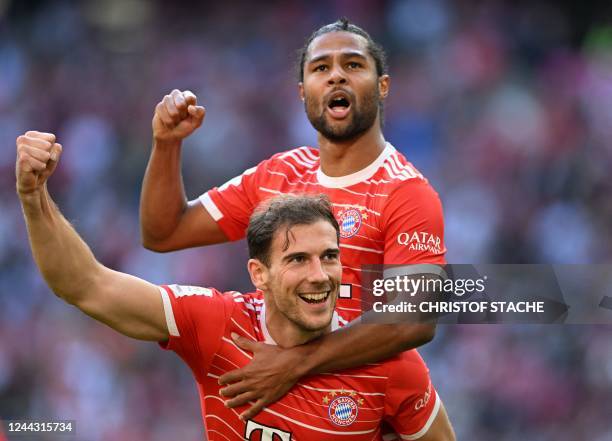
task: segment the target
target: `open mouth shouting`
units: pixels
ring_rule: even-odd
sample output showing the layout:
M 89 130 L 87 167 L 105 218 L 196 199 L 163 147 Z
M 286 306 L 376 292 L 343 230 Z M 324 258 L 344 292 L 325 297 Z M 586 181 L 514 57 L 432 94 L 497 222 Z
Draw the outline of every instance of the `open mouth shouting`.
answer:
M 345 91 L 339 90 L 331 94 L 327 102 L 327 108 L 328 112 L 332 118 L 337 119 L 344 119 L 348 114 L 350 110 L 352 101 L 352 97 L 349 93 Z

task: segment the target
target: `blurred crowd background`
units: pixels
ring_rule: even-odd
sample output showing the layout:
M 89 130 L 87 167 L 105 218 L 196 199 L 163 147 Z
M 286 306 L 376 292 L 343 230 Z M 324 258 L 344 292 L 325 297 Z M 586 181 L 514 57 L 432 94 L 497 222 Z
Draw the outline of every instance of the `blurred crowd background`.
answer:
M 0 0 L 0 395 L 0 419 L 59 418 L 77 420 L 77 440 L 200 440 L 203 436 L 197 394 L 190 373 L 174 355 L 118 335 L 58 300 L 44 285 L 33 264 L 14 186 L 14 139 L 28 129 L 55 132 L 65 149 L 50 186 L 54 198 L 103 263 L 158 283 L 202 284 L 223 289 L 248 290 L 244 242 L 161 255 L 143 249 L 139 239 L 138 198 L 151 141 L 150 123 L 155 104 L 173 88 L 191 89 L 208 109 L 204 126 L 185 143 L 183 172 L 189 198 L 222 183 L 275 152 L 317 142 L 296 90 L 295 52 L 313 30 L 344 15 L 365 28 L 388 50 L 392 89 L 386 105 L 385 136 L 429 178 L 444 200 L 448 257 L 450 263 L 609 263 L 612 259 L 612 8 L 603 2 L 391 0 L 170 2 L 137 0 L 35 1 Z M 435 340 L 421 350 L 460 440 L 612 441 L 612 328 L 601 326 L 490 326 L 440 326 Z

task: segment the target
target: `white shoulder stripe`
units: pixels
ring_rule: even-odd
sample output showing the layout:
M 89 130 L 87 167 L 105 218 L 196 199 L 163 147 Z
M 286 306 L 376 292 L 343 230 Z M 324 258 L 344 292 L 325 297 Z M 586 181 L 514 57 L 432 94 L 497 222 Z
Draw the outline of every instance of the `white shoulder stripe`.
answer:
M 288 157 L 292 159 L 298 164 L 304 167 L 308 168 L 312 168 L 313 164 L 314 163 L 304 161 L 298 154 L 296 151 L 293 151 L 288 153 Z
M 398 174 L 402 174 L 407 176 L 411 178 L 416 177 L 416 176 L 412 171 L 410 168 L 403 166 L 395 155 L 392 155 L 389 159 L 389 165 L 390 163 L 392 169 Z
M 282 162 L 290 167 L 293 171 L 297 177 L 301 178 L 303 175 L 303 173 L 299 173 L 293 164 L 284 159 L 281 159 Z
M 298 148 L 287 151 L 283 153 L 278 157 L 282 159 L 290 157 L 295 159 L 297 158 L 302 162 L 314 164 L 316 161 L 307 157 L 302 150 L 303 150 L 303 146 L 302 148 Z
M 305 156 L 309 157 L 311 160 L 315 161 L 315 162 L 319 160 L 319 157 L 316 155 L 312 153 L 311 149 L 307 146 L 304 146 L 299 149 L 299 150 L 303 152 Z
M 407 171 L 410 176 L 412 177 L 424 179 L 423 175 L 411 164 L 410 163 L 402 164 L 399 158 L 396 152 L 396 154 L 391 156 L 390 159 L 394 161 L 397 166 L 398 170 L 403 170 Z
M 383 167 L 391 179 L 398 179 L 402 181 L 406 180 L 409 178 L 406 176 L 404 176 L 396 174 L 392 169 L 388 163 L 384 163 Z
M 311 167 L 317 163 L 317 160 L 312 159 L 307 156 L 304 149 L 301 148 L 299 149 L 294 150 L 295 155 L 302 159 L 305 163 L 310 164 Z
M 398 167 L 393 161 L 390 161 L 389 164 L 391 168 L 398 176 L 402 176 L 407 178 L 409 179 L 414 177 L 410 172 L 409 170 Z
M 214 220 L 217 222 L 224 217 L 222 213 L 210 197 L 207 191 L 199 197 L 199 200 Z
M 166 322 L 169 334 L 174 337 L 180 337 L 180 335 L 176 324 L 174 315 L 173 313 L 171 301 L 166 290 L 162 287 L 158 286 L 161 295 Z

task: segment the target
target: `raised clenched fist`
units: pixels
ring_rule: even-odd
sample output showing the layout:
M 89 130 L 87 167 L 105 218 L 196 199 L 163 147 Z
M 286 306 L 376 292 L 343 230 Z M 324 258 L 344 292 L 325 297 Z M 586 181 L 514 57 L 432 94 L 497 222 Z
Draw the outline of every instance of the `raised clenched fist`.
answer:
M 180 141 L 188 136 L 202 124 L 205 114 L 205 108 L 197 105 L 197 98 L 191 91 L 181 91 L 174 89 L 170 94 L 165 96 L 156 106 L 152 124 L 154 140 L 166 142 Z
M 48 178 L 53 172 L 57 164 L 62 150 L 62 146 L 56 142 L 56 138 L 54 134 L 35 131 L 29 131 L 16 139 L 17 152 L 16 163 L 17 192 L 21 195 L 25 195 L 40 190 Z

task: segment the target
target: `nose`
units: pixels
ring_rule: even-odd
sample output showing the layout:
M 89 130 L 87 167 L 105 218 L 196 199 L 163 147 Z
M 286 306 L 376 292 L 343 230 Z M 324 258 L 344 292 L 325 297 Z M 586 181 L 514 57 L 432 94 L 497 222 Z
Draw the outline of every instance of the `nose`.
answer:
M 337 65 L 335 65 L 331 67 L 329 76 L 328 80 L 328 84 L 331 85 L 341 84 L 345 84 L 347 81 L 345 73 L 341 67 Z
M 320 259 L 316 258 L 318 259 L 313 259 L 310 265 L 309 270 L 308 277 L 308 281 L 313 284 L 328 282 L 330 278 L 323 265 Z

